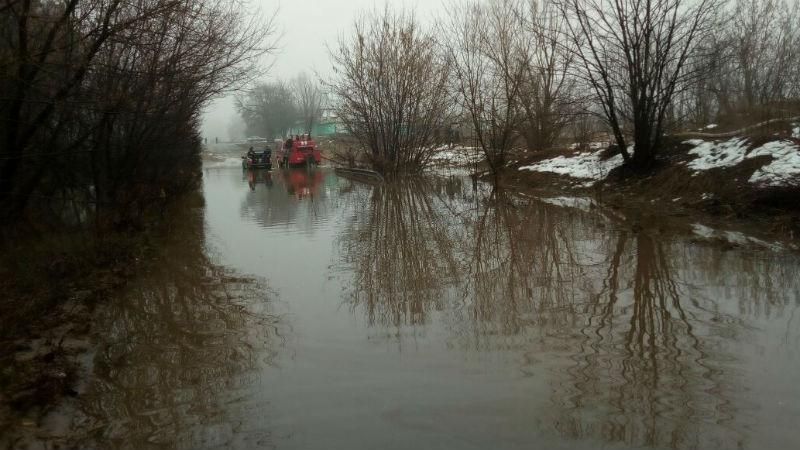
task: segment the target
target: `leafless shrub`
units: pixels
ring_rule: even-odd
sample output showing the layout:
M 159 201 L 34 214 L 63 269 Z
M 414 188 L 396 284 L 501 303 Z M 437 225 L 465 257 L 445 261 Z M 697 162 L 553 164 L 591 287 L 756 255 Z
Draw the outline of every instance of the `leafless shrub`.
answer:
M 354 34 L 339 39 L 337 48 L 331 50 L 331 57 L 335 67 L 335 76 L 326 86 L 339 100 L 338 115 L 348 130 L 361 144 L 375 169 L 387 173 L 418 171 L 425 167 L 437 142 L 438 131 L 447 124 L 448 106 L 446 83 L 448 72 L 431 31 L 423 31 L 412 13 L 393 11 L 387 8 L 380 13 L 374 12 L 356 21 Z
M 472 126 L 478 146 L 483 150 L 491 170 L 498 171 L 504 166 L 511 150 L 519 146 L 520 138 L 524 139 L 528 151 L 551 148 L 572 116 L 580 110 L 576 94 L 578 82 L 570 71 L 576 57 L 570 50 L 572 43 L 562 39 L 566 21 L 550 1 L 520 0 L 495 0 L 487 3 L 472 1 L 451 4 L 447 25 L 450 41 L 448 45 L 450 63 L 454 74 L 453 87 L 462 113 Z
M 574 116 L 570 122 L 568 127 L 573 141 L 577 150 L 584 151 L 590 150 L 590 144 L 595 141 L 598 133 L 603 128 L 594 114 L 585 113 Z

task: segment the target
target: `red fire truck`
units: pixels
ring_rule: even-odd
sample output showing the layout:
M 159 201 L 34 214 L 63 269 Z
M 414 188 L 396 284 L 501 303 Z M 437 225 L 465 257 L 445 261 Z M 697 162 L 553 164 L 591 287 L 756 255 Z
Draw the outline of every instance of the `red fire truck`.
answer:
M 276 157 L 279 167 L 290 167 L 318 165 L 321 161 L 321 155 L 316 143 L 310 136 L 304 135 L 297 135 L 286 140 L 276 152 Z

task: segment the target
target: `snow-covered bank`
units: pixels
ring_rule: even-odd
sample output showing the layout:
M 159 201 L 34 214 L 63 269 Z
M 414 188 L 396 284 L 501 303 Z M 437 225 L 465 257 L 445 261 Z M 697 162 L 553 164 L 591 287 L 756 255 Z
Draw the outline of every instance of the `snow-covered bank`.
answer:
M 528 162 L 511 176 L 510 186 L 529 187 L 546 203 L 578 210 L 592 210 L 616 218 L 616 212 L 632 212 L 632 217 L 646 213 L 647 220 L 662 220 L 666 223 L 684 223 L 689 217 L 689 232 L 695 236 L 691 239 L 705 239 L 730 246 L 798 250 L 797 238 L 800 234 L 800 206 L 796 200 L 800 190 L 800 143 L 796 139 L 773 137 L 756 139 L 740 137 L 716 141 L 696 140 L 668 140 L 658 160 L 647 172 L 637 175 L 622 169 L 623 159 L 620 154 L 606 159 L 607 150 L 578 152 L 565 149 L 555 154 L 550 153 Z M 639 224 L 635 218 L 620 225 L 638 230 Z M 722 223 L 722 228 L 710 228 L 702 223 Z M 590 185 L 603 188 L 587 190 Z
M 689 140 L 684 143 L 695 146 L 687 153 L 696 157 L 687 163 L 687 167 L 694 172 L 694 177 L 701 172 L 713 169 L 737 166 L 747 160 L 763 156 L 772 157 L 771 161 L 755 171 L 748 181 L 754 184 L 762 186 L 790 186 L 800 181 L 800 147 L 796 142 L 789 140 L 773 140 L 753 149 L 749 140 L 745 138 L 736 138 L 718 142 L 698 140 Z
M 751 139 L 740 137 L 722 141 L 706 141 L 699 139 L 688 140 L 683 142 L 692 147 L 686 154 L 690 158 L 683 163 L 695 176 L 712 169 L 733 168 L 744 162 L 759 157 L 769 157 L 762 166 L 755 169 L 748 181 L 757 187 L 776 187 L 800 185 L 800 147 L 795 140 L 787 139 L 778 139 L 753 147 Z M 547 172 L 588 181 L 582 185 L 588 187 L 601 180 L 605 179 L 610 172 L 624 163 L 620 154 L 604 159 L 601 151 L 575 153 L 570 156 L 563 155 L 543 160 L 533 164 L 520 167 L 520 171 Z
M 568 176 L 574 178 L 585 179 L 590 180 L 583 185 L 588 187 L 605 178 L 611 170 L 623 164 L 623 156 L 619 154 L 607 159 L 602 159 L 602 150 L 588 153 L 578 153 L 572 156 L 560 156 L 550 159 L 544 160 L 532 165 L 523 166 L 518 169 L 539 172 L 548 172 Z

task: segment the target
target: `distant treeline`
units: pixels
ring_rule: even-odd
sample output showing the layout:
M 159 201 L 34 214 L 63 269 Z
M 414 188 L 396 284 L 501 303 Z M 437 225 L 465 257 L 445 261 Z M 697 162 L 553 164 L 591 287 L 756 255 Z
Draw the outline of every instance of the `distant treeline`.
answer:
M 361 142 L 364 159 L 383 172 L 412 171 L 423 168 L 447 134 L 435 131 L 457 124 L 469 130 L 470 144 L 481 148 L 491 170 L 498 171 L 507 165 L 509 152 L 546 150 L 569 142 L 587 142 L 598 134 L 609 135 L 631 170 L 642 170 L 652 166 L 670 131 L 724 122 L 734 126 L 800 112 L 800 1 L 788 0 L 453 0 L 433 27 L 421 23 L 411 12 L 388 8 L 367 14 L 357 20 L 354 33 L 342 37 L 331 53 L 336 73 L 327 86 L 338 102 L 339 115 L 352 135 Z
M 147 208 L 197 182 L 200 149 L 199 116 L 203 104 L 223 90 L 252 76 L 259 56 L 271 50 L 269 43 L 274 29 L 272 22 L 250 15 L 242 2 L 223 0 L 1 0 L 0 5 L 0 193 L 0 221 L 9 226 L 23 218 L 59 224 L 135 225 Z
M 325 96 L 317 80 L 304 73 L 301 73 L 289 81 L 280 80 L 257 83 L 236 99 L 236 105 L 238 112 L 246 126 L 246 132 L 248 136 L 257 136 L 270 139 L 278 137 L 283 138 L 294 128 L 302 128 L 304 133 L 311 133 L 315 125 L 321 120 L 325 103 Z

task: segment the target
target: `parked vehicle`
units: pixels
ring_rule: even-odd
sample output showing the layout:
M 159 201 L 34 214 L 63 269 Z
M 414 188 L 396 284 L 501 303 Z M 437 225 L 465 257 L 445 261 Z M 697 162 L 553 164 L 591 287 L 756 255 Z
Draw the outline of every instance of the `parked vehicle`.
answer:
M 276 153 L 276 158 L 280 167 L 312 166 L 320 164 L 321 160 L 321 154 L 315 141 L 308 136 L 297 136 L 287 139 Z
M 272 154 L 271 150 L 267 149 L 259 153 L 252 152 L 252 146 L 246 155 L 242 156 L 242 165 L 243 169 L 264 169 L 271 170 L 272 166 Z

